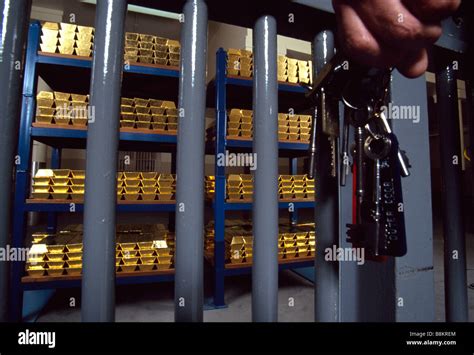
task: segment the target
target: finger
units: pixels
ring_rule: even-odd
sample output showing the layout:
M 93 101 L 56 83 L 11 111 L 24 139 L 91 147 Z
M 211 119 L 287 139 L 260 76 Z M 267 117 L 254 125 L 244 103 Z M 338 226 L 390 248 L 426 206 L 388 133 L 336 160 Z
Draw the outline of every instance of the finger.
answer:
M 460 5 L 461 1 L 459 0 L 435 0 L 437 1 L 429 0 L 402 0 L 404 5 L 416 16 L 423 21 L 433 22 L 442 20 L 450 15 L 456 11 Z
M 353 1 L 352 3 L 360 17 L 366 26 L 372 33 L 376 34 L 377 38 L 395 48 L 406 49 L 416 49 L 429 43 L 435 42 L 442 35 L 442 30 L 440 24 L 426 24 L 417 19 L 399 0 L 374 0 L 372 1 Z M 377 9 L 375 14 L 373 9 Z
M 389 67 L 397 65 L 402 59 L 404 55 L 401 51 L 397 51 L 390 48 L 383 47 L 365 26 L 361 19 L 351 5 L 347 4 L 345 0 L 332 1 L 335 9 L 338 14 L 337 18 L 339 31 L 338 35 L 344 51 L 352 58 L 356 61 L 364 65 L 378 67 Z
M 428 65 L 428 57 L 427 50 L 424 48 L 407 54 L 407 56 L 396 66 L 399 71 L 405 76 L 409 78 L 415 78 L 420 76 L 426 72 Z

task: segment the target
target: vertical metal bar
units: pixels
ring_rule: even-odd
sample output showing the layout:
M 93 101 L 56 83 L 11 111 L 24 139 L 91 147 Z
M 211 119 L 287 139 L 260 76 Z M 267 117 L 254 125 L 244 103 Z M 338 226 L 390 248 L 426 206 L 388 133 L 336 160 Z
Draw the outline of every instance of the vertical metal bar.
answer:
M 258 157 L 258 165 L 254 175 L 253 228 L 254 237 L 252 279 L 252 319 L 256 322 L 276 322 L 278 314 L 278 154 L 277 116 L 278 112 L 277 55 L 277 31 L 275 18 L 269 16 L 261 16 L 254 25 L 253 39 L 254 67 L 253 98 L 254 128 L 253 153 Z
M 124 25 L 127 6 L 127 0 L 104 0 L 97 3 L 95 25 L 94 52 L 91 81 L 90 98 L 90 105 L 95 107 L 95 117 L 89 118 L 86 158 L 86 173 L 84 219 L 84 242 L 82 293 L 82 321 L 114 321 L 115 315 L 115 234 L 116 212 L 116 184 L 119 129 L 120 102 L 123 56 L 124 38 Z
M 54 169 L 60 169 L 61 163 L 61 153 L 62 153 L 60 148 L 53 147 L 52 149 L 51 156 L 51 168 Z M 47 232 L 52 234 L 56 233 L 57 225 L 57 213 L 53 212 L 49 212 L 47 215 Z
M 5 249 L 10 242 L 12 188 L 13 184 L 12 176 L 14 161 L 14 153 L 17 141 L 18 124 L 20 112 L 20 99 L 24 61 L 23 51 L 26 38 L 31 6 L 31 1 L 27 0 L 14 1 L 10 0 L 3 0 L 0 6 L 1 15 L 0 22 L 0 79 L 2 83 L 0 87 L 0 110 L 2 114 L 0 118 L 0 247 Z M 8 317 L 8 295 L 9 263 L 0 261 L 0 321 L 6 321 Z
M 445 302 L 446 322 L 468 322 L 467 285 L 466 264 L 465 237 L 461 193 L 461 153 L 459 130 L 459 119 L 456 72 L 451 62 L 440 69 L 436 76 L 436 83 L 438 106 L 438 114 L 440 138 L 443 209 L 444 243 Z
M 319 110 L 317 107 L 314 116 L 316 122 L 313 122 L 316 130 L 316 163 L 315 167 L 316 193 L 317 199 L 315 211 L 315 220 L 317 244 L 315 266 L 315 320 L 321 322 L 334 322 L 339 321 L 339 266 L 337 261 L 326 261 L 324 255 L 326 248 L 331 249 L 339 244 L 339 229 L 338 212 L 339 202 L 337 178 L 331 177 L 329 173 L 330 169 L 331 149 L 329 141 L 322 131 L 322 118 L 319 114 Z M 313 42 L 313 61 L 315 77 L 334 54 L 334 34 L 329 31 L 321 31 L 315 38 Z
M 225 166 L 215 165 L 215 179 L 214 218 L 215 223 L 214 258 L 214 298 L 213 302 L 215 307 L 225 307 L 225 302 L 224 296 L 225 266 L 225 197 L 226 182 L 225 173 Z M 226 141 L 227 110 L 226 99 L 226 53 L 221 47 L 216 54 L 216 119 L 217 123 L 216 128 L 216 157 L 225 153 Z
M 177 153 L 177 190 L 175 280 L 175 320 L 201 322 L 203 318 L 203 260 L 204 186 L 204 161 L 205 147 L 204 143 L 205 127 L 206 70 L 207 34 L 207 4 L 202 0 L 188 0 L 184 6 L 184 20 L 181 36 L 181 72 L 179 90 L 179 123 Z

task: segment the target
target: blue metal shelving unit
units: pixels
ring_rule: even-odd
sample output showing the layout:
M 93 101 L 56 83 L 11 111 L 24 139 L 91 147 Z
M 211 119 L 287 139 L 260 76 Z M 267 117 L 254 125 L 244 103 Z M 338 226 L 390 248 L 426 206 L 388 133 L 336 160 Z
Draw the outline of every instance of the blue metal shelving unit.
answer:
M 217 308 L 225 307 L 224 292 L 224 280 L 226 276 L 250 273 L 252 268 L 246 264 L 238 268 L 234 265 L 226 267 L 225 260 L 225 211 L 247 211 L 252 209 L 252 203 L 226 203 L 226 185 L 225 167 L 215 165 L 215 191 L 213 204 L 214 212 L 215 238 L 214 243 L 214 258 L 211 262 L 214 273 L 214 289 L 213 306 Z M 215 154 L 225 153 L 226 149 L 252 149 L 252 140 L 239 140 L 227 139 L 226 131 L 227 117 L 227 86 L 252 87 L 253 83 L 252 79 L 228 77 L 226 71 L 227 54 L 225 50 L 221 48 L 216 52 L 216 76 L 214 81 L 216 98 L 215 104 L 216 110 L 216 131 Z M 286 151 L 290 156 L 290 170 L 292 174 L 297 174 L 297 157 L 308 150 L 308 144 L 287 142 L 279 142 L 279 151 Z M 288 209 L 291 203 L 295 212 L 291 214 L 291 223 L 296 225 L 297 217 L 297 210 L 303 208 L 314 208 L 315 203 L 311 201 L 301 202 L 289 202 L 279 202 L 279 209 Z M 307 93 L 307 88 L 298 85 L 279 83 L 279 91 L 284 93 L 303 94 Z M 314 261 L 300 261 L 296 260 L 279 265 L 280 270 L 314 266 Z
M 74 201 L 66 203 L 46 203 L 28 202 L 30 187 L 30 164 L 33 139 L 54 147 L 51 164 L 53 168 L 60 168 L 60 157 L 62 148 L 85 148 L 87 129 L 81 129 L 54 127 L 38 127 L 33 124 L 35 114 L 38 67 L 42 65 L 59 72 L 52 78 L 57 82 L 65 82 L 69 71 L 78 70 L 90 70 L 92 66 L 92 58 L 76 57 L 55 54 L 38 52 L 41 30 L 40 23 L 36 21 L 31 23 L 29 27 L 24 76 L 22 102 L 17 161 L 15 176 L 15 194 L 14 199 L 12 247 L 25 247 L 26 225 L 26 213 L 32 211 L 48 213 L 49 230 L 53 231 L 55 227 L 56 213 L 71 211 L 70 206 Z M 17 320 L 21 313 L 24 290 L 70 287 L 80 286 L 80 278 L 61 278 L 53 279 L 42 282 L 21 282 L 24 275 L 24 262 L 12 262 L 12 278 L 11 289 L 12 313 Z M 123 143 L 128 150 L 135 150 L 174 151 L 177 140 L 176 135 L 170 135 L 124 131 L 120 135 L 121 147 Z M 180 74 L 177 68 L 169 68 L 150 65 L 124 65 L 124 75 L 152 76 L 174 80 L 179 78 Z M 119 203 L 116 208 L 120 212 L 175 212 L 175 204 L 171 203 L 132 203 Z M 123 276 L 117 275 L 117 284 L 133 284 L 173 280 L 173 273 L 158 272 L 154 275 L 149 273 Z M 83 212 L 83 203 L 75 203 L 74 212 Z

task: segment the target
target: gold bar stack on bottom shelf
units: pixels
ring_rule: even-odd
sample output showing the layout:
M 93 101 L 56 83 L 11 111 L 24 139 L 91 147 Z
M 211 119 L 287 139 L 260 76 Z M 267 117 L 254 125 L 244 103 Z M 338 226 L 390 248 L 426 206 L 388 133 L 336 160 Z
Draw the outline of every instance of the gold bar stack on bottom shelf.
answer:
M 278 239 L 278 259 L 283 260 L 314 257 L 316 248 L 314 224 L 310 223 L 308 224 L 302 224 L 298 225 L 291 230 L 288 226 L 280 226 L 280 231 Z M 236 264 L 252 262 L 253 252 L 253 246 L 252 225 L 250 221 L 238 220 L 228 220 L 225 227 L 226 263 Z M 212 257 L 214 250 L 214 227 L 211 223 L 206 229 L 205 251 L 208 257 Z
M 119 273 L 141 272 L 160 270 L 172 269 L 174 260 L 175 240 L 174 234 L 167 231 L 163 225 L 118 225 L 116 240 L 116 270 Z M 72 225 L 55 234 L 34 233 L 32 245 L 26 266 L 26 270 L 29 276 L 33 277 L 69 275 L 73 276 L 82 274 L 82 225 Z
M 36 95 L 37 107 L 35 119 L 35 122 L 40 123 L 60 125 L 69 125 L 83 127 L 87 125 L 88 120 L 91 116 L 91 111 L 88 103 L 89 99 L 89 95 L 67 93 L 55 91 L 53 92 L 41 91 Z
M 312 118 L 311 115 L 300 115 L 280 113 L 278 115 L 278 131 L 279 141 L 309 142 Z M 227 112 L 227 136 L 231 138 L 239 137 L 246 138 L 253 138 L 253 110 L 248 110 L 233 108 Z
M 41 30 L 41 39 L 40 48 L 42 52 L 51 53 L 56 53 L 88 57 L 92 55 L 92 51 L 94 38 L 94 27 L 78 26 L 74 24 L 47 22 L 43 22 Z
M 121 128 L 148 129 L 162 133 L 175 134 L 177 133 L 178 113 L 175 102 L 155 99 L 131 98 L 127 98 L 123 97 L 121 100 L 121 118 L 120 122 Z
M 126 32 L 125 37 L 124 58 L 125 62 L 133 62 L 162 65 L 179 66 L 180 60 L 180 45 L 179 41 L 169 39 L 152 35 Z
M 227 49 L 227 74 L 229 75 L 240 76 L 244 77 L 249 78 L 253 76 L 253 56 L 251 51 L 243 49 Z
M 117 200 L 136 201 L 153 201 L 157 200 L 173 202 L 175 198 L 175 192 L 176 186 L 175 175 L 171 174 L 161 174 L 154 172 L 119 172 L 117 180 Z M 76 170 L 58 169 L 54 170 L 48 169 L 40 169 L 33 178 L 32 195 L 33 199 L 74 200 L 72 201 L 82 202 L 84 198 L 84 190 L 85 172 L 81 170 Z

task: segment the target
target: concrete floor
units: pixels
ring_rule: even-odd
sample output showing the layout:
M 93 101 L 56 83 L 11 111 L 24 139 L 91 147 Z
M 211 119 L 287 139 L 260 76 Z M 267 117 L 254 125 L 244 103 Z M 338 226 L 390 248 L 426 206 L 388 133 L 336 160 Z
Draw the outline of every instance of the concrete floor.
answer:
M 116 321 L 144 322 L 170 322 L 174 320 L 173 290 L 173 283 L 159 283 L 161 284 L 124 286 L 118 287 L 116 295 Z M 314 299 L 312 283 L 290 271 L 285 271 L 280 274 L 279 305 L 279 321 L 286 322 L 312 322 L 314 318 Z M 231 322 L 246 322 L 251 321 L 251 279 L 250 275 L 226 278 L 226 301 L 229 307 L 224 309 L 204 311 L 204 320 L 208 322 L 218 321 Z M 38 320 L 40 322 L 80 322 L 80 290 L 62 289 L 58 290 L 48 305 L 43 311 Z M 436 233 L 435 240 L 435 271 L 436 321 L 444 321 L 444 288 L 442 242 L 440 233 Z M 474 235 L 469 234 L 467 239 L 468 253 L 468 283 L 474 283 Z M 468 290 L 470 309 L 470 321 L 474 323 L 474 290 Z M 76 299 L 76 307 L 69 307 L 71 296 Z M 211 285 L 205 284 L 206 295 L 211 295 Z M 288 301 L 291 296 L 294 300 L 294 306 L 290 307 Z M 211 281 L 211 276 L 205 278 Z

